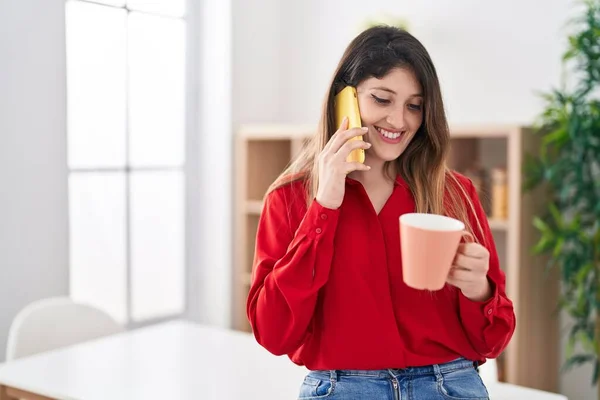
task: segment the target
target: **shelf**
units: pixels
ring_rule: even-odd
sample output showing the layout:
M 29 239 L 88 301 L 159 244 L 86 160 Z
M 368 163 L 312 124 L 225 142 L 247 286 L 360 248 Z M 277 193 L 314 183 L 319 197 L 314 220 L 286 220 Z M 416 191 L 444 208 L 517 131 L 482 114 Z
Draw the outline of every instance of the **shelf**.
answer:
M 511 136 L 515 132 L 517 131 L 514 126 L 506 125 L 495 125 L 491 126 L 481 125 L 466 126 L 456 125 L 450 127 L 450 134 L 451 138 L 499 138 Z
M 261 200 L 247 200 L 245 210 L 246 208 L 246 213 L 250 215 L 260 215 L 262 211 L 263 203 Z
M 487 220 L 491 230 L 502 231 L 508 231 L 508 222 L 507 220 L 495 219 L 491 218 Z
M 291 158 L 291 146 L 289 140 L 282 138 L 275 138 L 271 140 L 248 140 L 245 147 L 246 157 L 245 178 L 246 180 L 245 187 L 247 191 L 246 198 L 253 200 L 261 200 L 271 184 L 281 173 L 289 163 Z

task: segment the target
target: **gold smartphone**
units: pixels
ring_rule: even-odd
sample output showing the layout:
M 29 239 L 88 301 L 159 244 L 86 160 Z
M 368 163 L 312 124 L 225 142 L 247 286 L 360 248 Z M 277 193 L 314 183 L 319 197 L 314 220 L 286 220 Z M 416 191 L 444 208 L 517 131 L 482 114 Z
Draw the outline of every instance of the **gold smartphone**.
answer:
M 359 128 L 362 126 L 356 89 L 351 86 L 347 86 L 334 97 L 335 120 L 336 127 L 338 130 L 344 117 L 348 117 L 348 129 L 355 128 Z M 365 155 L 363 148 L 352 150 L 347 159 L 348 162 L 357 162 L 364 163 Z M 363 135 L 353 137 L 351 140 L 363 140 Z

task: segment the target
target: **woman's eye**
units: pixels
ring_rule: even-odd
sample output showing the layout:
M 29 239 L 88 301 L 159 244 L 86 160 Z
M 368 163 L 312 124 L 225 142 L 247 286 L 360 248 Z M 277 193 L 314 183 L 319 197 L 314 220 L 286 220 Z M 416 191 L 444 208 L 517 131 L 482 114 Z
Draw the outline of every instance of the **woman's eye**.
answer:
M 409 104 L 409 108 L 416 111 L 420 111 L 421 109 L 421 105 L 417 104 Z
M 376 103 L 381 104 L 389 104 L 390 102 L 390 100 L 380 98 L 372 94 L 372 98 L 374 99 Z

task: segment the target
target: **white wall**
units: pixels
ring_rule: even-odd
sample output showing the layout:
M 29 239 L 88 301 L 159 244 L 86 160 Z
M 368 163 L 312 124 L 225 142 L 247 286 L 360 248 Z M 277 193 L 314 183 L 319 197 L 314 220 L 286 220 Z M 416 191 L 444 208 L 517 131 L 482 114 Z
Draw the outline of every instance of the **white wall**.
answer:
M 280 91 L 283 74 L 282 64 L 284 55 L 284 47 L 285 31 L 290 22 L 286 18 L 282 18 L 284 11 L 284 6 L 293 6 L 294 2 L 284 2 L 280 0 L 231 0 L 233 5 L 233 113 L 234 123 L 284 122 L 283 106 L 280 102 Z
M 19 309 L 34 300 L 48 296 L 68 294 L 67 188 L 65 132 L 66 128 L 64 16 L 64 0 L 0 0 L 0 237 L 0 360 L 4 360 L 6 340 L 10 322 Z
M 286 48 L 296 54 L 292 63 L 283 64 L 283 68 L 291 74 L 299 87 L 307 87 L 299 96 L 294 96 L 287 118 L 291 121 L 311 121 L 317 118 L 324 89 L 343 50 L 365 18 L 371 15 L 386 14 L 396 15 L 408 20 L 409 28 L 426 46 L 438 70 L 450 121 L 454 123 L 501 122 L 527 122 L 536 115 L 538 102 L 533 93 L 533 89 L 546 89 L 558 80 L 561 47 L 556 43 L 563 39 L 558 30 L 564 19 L 568 2 L 564 0 L 551 0 L 544 3 L 545 14 L 541 13 L 539 1 L 526 1 L 482 2 L 475 0 L 430 0 L 414 2 L 392 0 L 373 2 L 339 0 L 323 2 L 312 0 L 301 3 L 312 8 L 310 20 L 299 20 L 294 29 L 290 29 L 290 43 Z M 332 29 L 332 24 L 338 26 L 339 30 Z
M 450 123 L 531 123 L 543 105 L 535 92 L 548 90 L 559 83 L 561 58 L 565 41 L 564 25 L 574 3 L 570 0 L 548 0 L 542 3 L 536 0 L 509 0 L 501 2 L 482 2 L 478 0 L 427 0 L 417 1 L 395 0 L 310 0 L 283 2 L 275 0 L 261 0 L 257 3 L 240 0 L 234 0 L 234 123 L 275 122 L 316 124 L 327 84 L 347 44 L 359 31 L 366 19 L 379 16 L 398 17 L 408 20 L 410 30 L 426 46 L 438 70 Z M 561 377 L 561 391 L 572 399 L 595 399 L 595 389 L 589 385 L 590 370 L 586 366 Z
M 188 0 L 191 27 L 190 32 L 192 63 L 198 68 L 189 74 L 189 84 L 193 93 L 190 105 L 191 112 L 188 121 L 190 128 L 188 156 L 188 200 L 190 204 L 188 208 L 188 246 L 189 278 L 194 280 L 190 286 L 188 317 L 199 322 L 226 327 L 231 326 L 232 238 L 232 112 L 232 84 L 233 79 L 232 64 L 232 53 L 232 0 Z
M 326 85 L 345 47 L 368 17 L 382 15 L 397 16 L 407 19 L 411 30 L 428 48 L 440 75 L 450 120 L 455 123 L 486 122 L 529 122 L 537 113 L 540 103 L 533 90 L 545 90 L 557 82 L 560 73 L 558 61 L 562 50 L 563 32 L 559 31 L 568 9 L 568 0 L 550 0 L 544 3 L 543 12 L 538 1 L 481 2 L 476 0 L 437 0 L 411 1 L 385 0 L 376 1 L 346 0 L 287 2 L 260 0 L 261 6 L 238 0 L 234 12 L 239 16 L 234 25 L 236 73 L 235 109 L 240 110 L 239 122 L 286 122 L 313 123 L 317 120 Z

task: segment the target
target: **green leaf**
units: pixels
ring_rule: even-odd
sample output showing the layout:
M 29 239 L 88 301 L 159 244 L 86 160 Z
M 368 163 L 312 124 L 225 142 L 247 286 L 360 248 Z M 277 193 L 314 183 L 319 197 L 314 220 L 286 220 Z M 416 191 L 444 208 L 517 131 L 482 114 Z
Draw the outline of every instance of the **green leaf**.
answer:
M 570 224 L 569 223 L 568 229 L 574 231 L 580 231 L 581 219 L 581 215 L 579 214 L 577 214 L 573 219 Z
M 556 243 L 554 247 L 553 254 L 554 257 L 558 257 L 562 250 L 565 240 L 562 236 L 561 238 L 560 237 L 556 242 Z
M 549 210 L 555 221 L 558 228 L 562 228 L 563 224 L 563 218 L 555 203 L 551 202 L 548 205 Z
M 543 236 L 533 248 L 532 251 L 535 254 L 541 254 L 547 251 L 553 247 L 553 243 L 550 237 Z
M 534 188 L 540 184 L 543 180 L 544 174 L 544 167 L 540 160 L 530 153 L 526 152 L 523 158 L 523 174 L 525 175 L 525 179 L 523 181 L 523 185 L 522 190 L 526 192 Z
M 575 354 L 567 359 L 564 364 L 562 370 L 562 372 L 566 372 L 573 368 L 573 367 L 581 365 L 595 360 L 595 356 L 591 354 Z
M 567 141 L 569 140 L 569 136 L 566 127 L 560 127 L 560 128 L 548 134 L 543 138 L 542 143 L 545 146 L 554 145 L 559 147 Z
M 576 335 L 571 331 L 566 344 L 565 351 L 565 356 L 567 360 L 573 357 L 576 341 L 575 342 L 576 336 Z
M 575 279 L 578 284 L 578 285 L 582 285 L 585 279 L 592 270 L 593 266 L 593 262 L 589 262 L 584 264 L 582 268 L 578 271 L 576 275 L 576 279 Z
M 585 330 L 582 332 L 584 333 L 579 335 L 579 340 L 582 345 L 583 349 L 587 351 L 588 352 L 593 353 L 595 349 L 594 342 L 593 333 L 591 337 L 585 333 L 587 332 Z
M 551 233 L 551 229 L 550 228 L 541 218 L 537 217 L 535 217 L 533 221 L 533 225 L 540 231 L 545 234 L 550 233 Z
M 567 61 L 572 59 L 579 53 L 574 49 L 568 49 L 563 55 L 562 61 Z

